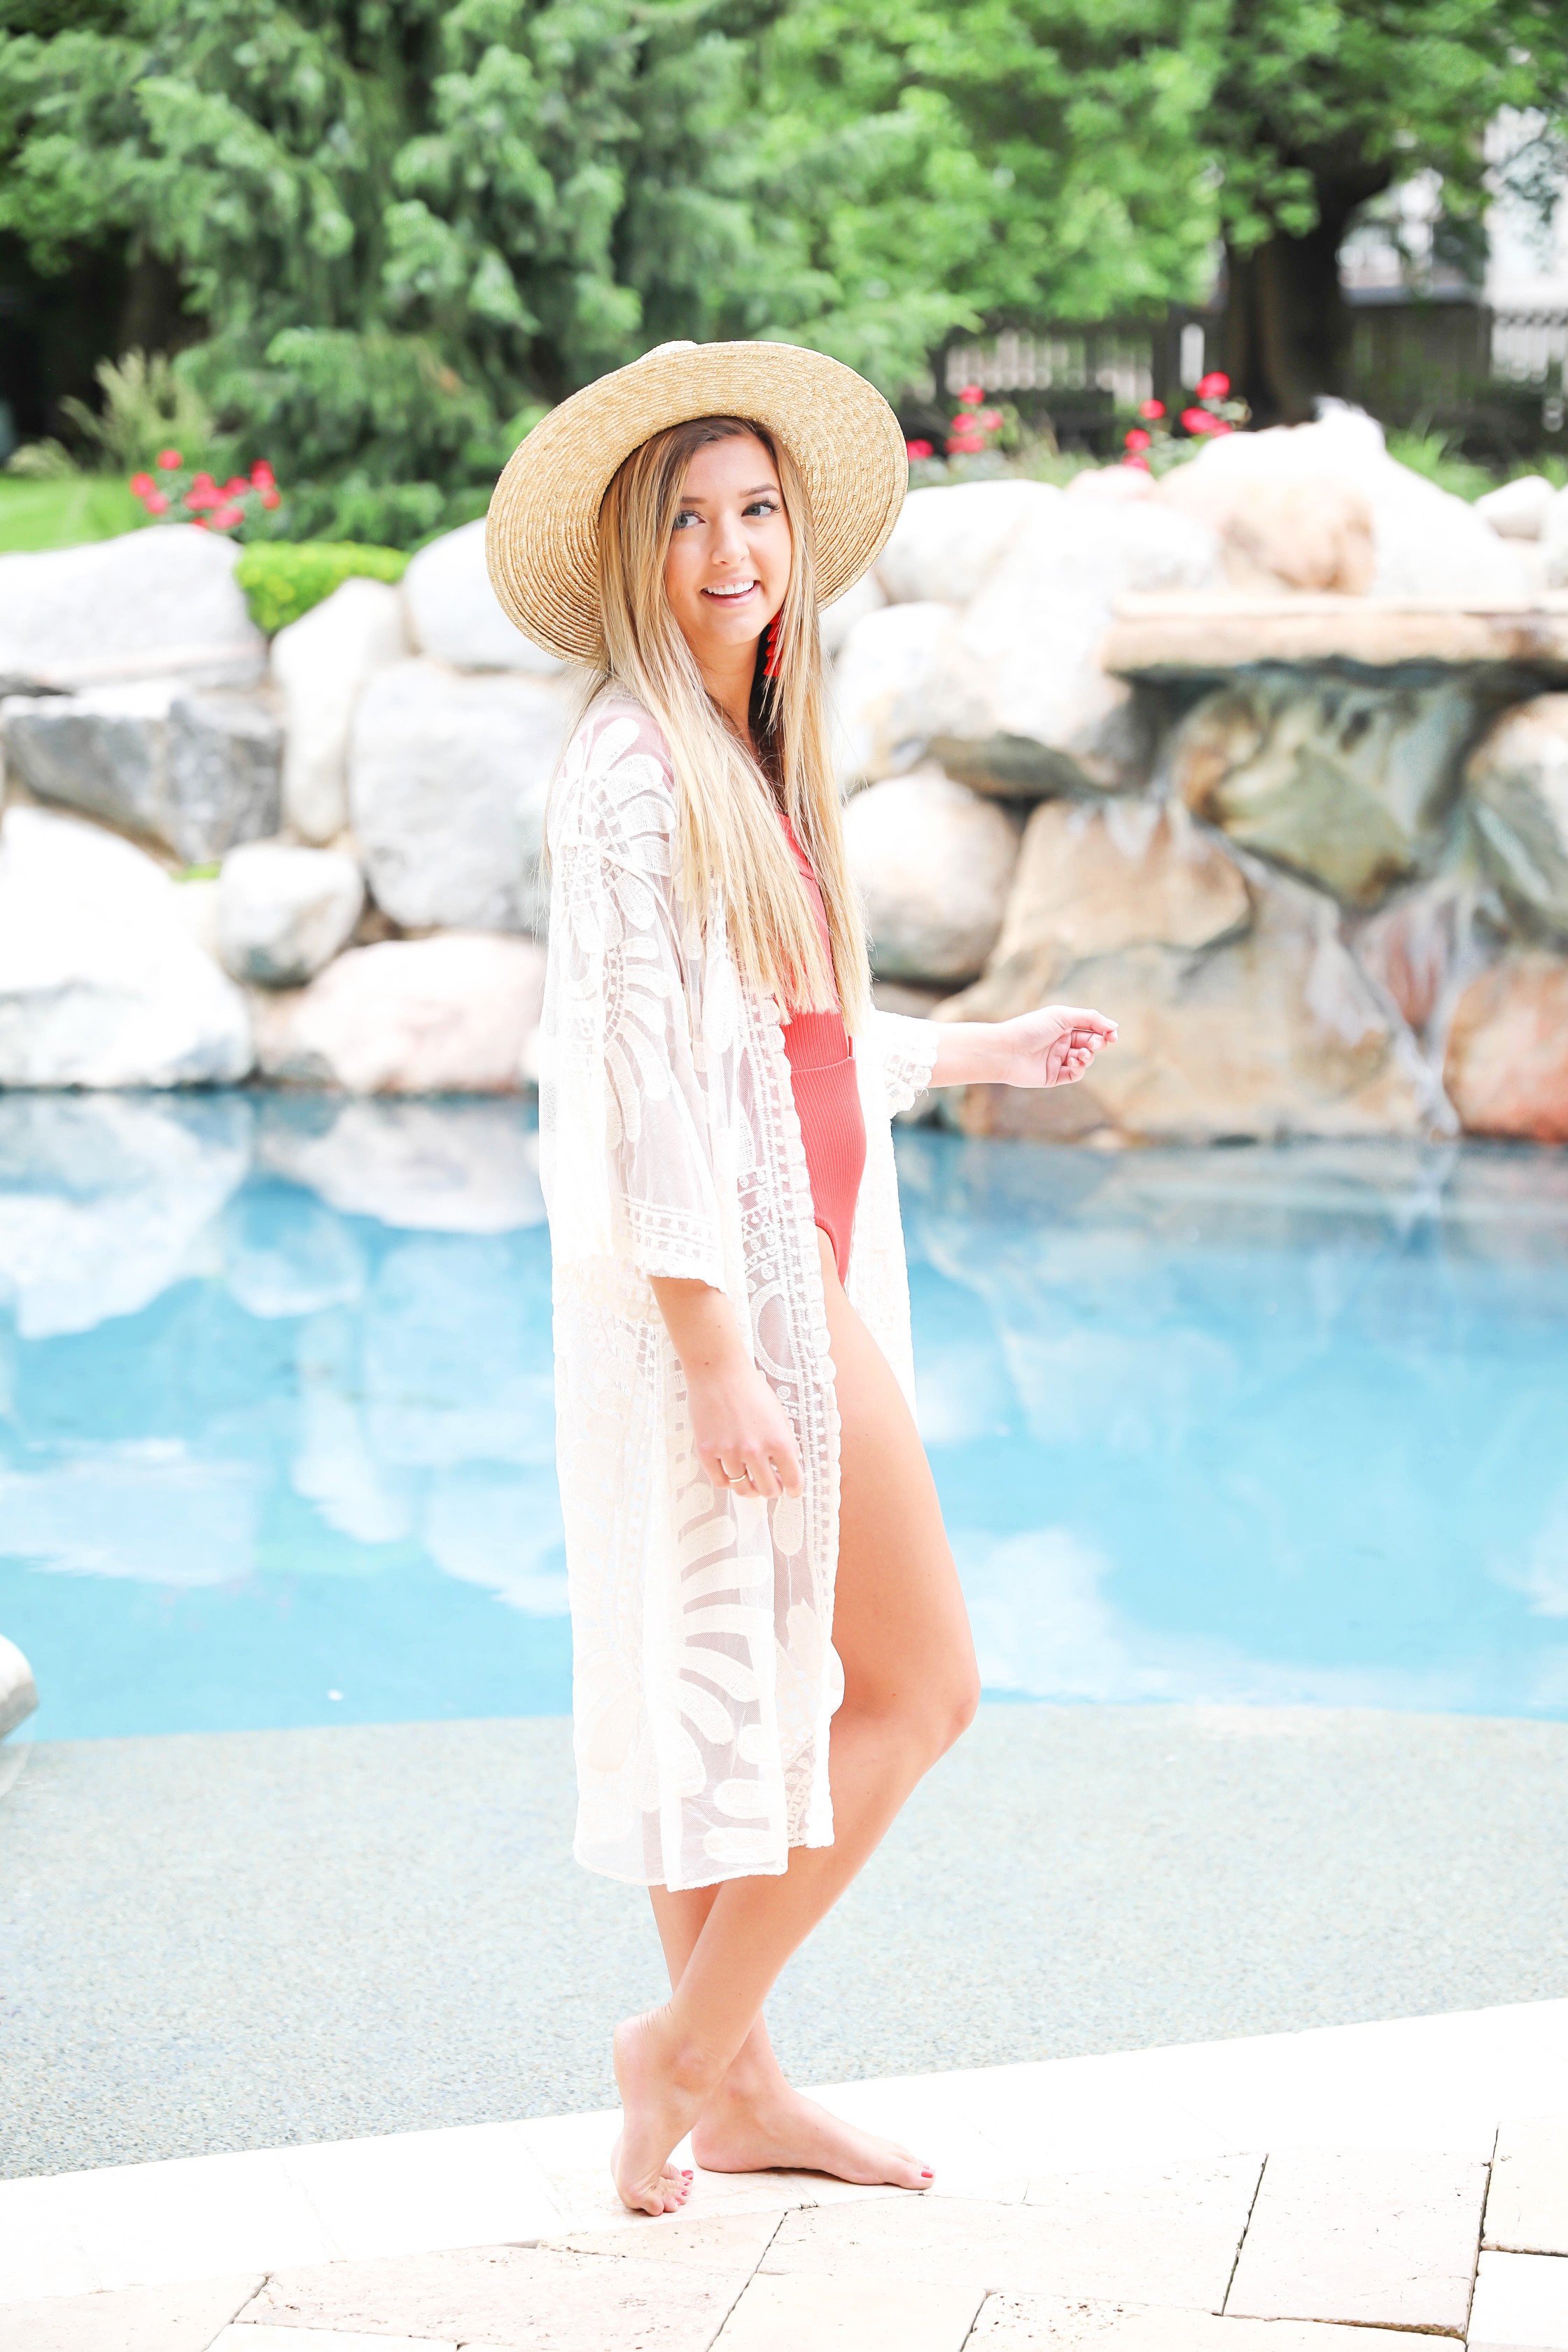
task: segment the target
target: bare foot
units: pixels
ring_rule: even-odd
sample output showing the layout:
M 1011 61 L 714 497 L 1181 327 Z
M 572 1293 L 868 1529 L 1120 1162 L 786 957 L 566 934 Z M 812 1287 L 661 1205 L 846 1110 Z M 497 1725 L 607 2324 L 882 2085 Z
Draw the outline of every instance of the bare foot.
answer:
M 814 2170 L 858 2185 L 889 2185 L 917 2191 L 931 2187 L 931 2168 L 899 2145 L 857 2128 L 788 2087 L 764 2100 L 744 2104 L 720 2095 L 709 2103 L 692 2131 L 692 2148 L 697 2163 L 706 2170 L 723 2171 L 773 2169 Z
M 701 2094 L 679 2087 L 678 2063 L 662 2011 L 653 2011 L 619 2024 L 614 2035 L 614 2064 L 623 2105 L 623 2126 L 611 2155 L 611 2170 L 617 2192 L 629 2210 L 657 2215 L 679 2210 L 689 2194 L 692 2174 L 679 2170 L 668 2161 L 671 2151 L 690 2127 L 701 2105 Z

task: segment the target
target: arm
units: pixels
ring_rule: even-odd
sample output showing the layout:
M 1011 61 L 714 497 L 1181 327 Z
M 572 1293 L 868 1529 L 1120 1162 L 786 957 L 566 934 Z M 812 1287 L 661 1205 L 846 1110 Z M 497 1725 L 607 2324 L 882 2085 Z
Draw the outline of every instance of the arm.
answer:
M 1074 1082 L 1086 1073 L 1099 1051 L 1116 1041 L 1118 1024 L 1090 1009 L 1049 1005 L 1000 1023 L 937 1023 L 938 1042 L 931 1082 L 934 1087 L 990 1082 L 1034 1088 Z
M 805 1482 L 789 1418 L 743 1345 L 732 1307 L 722 1292 L 700 1281 L 654 1276 L 651 1286 L 686 1379 L 697 1454 L 710 1481 L 742 1495 L 772 1498 L 782 1493 L 799 1496 Z

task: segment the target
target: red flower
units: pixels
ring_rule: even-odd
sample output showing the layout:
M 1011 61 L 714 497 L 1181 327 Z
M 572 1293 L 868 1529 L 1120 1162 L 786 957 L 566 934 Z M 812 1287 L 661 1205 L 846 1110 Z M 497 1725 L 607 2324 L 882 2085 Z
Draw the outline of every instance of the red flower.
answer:
M 1166 412 L 1163 402 L 1152 397 L 1140 404 L 1139 414 L 1146 419 L 1152 420 L 1163 417 Z
M 163 470 L 174 470 L 179 468 L 184 461 L 181 454 L 177 449 L 166 448 L 159 453 L 156 459 L 157 466 Z
M 946 449 L 950 455 L 964 455 L 982 454 L 985 446 L 984 436 L 973 434 L 951 434 L 946 440 Z
M 226 530 L 230 529 L 244 520 L 244 509 L 237 503 L 229 502 L 217 507 L 210 518 L 215 527 Z
M 991 433 L 1000 429 L 1004 422 L 1001 412 L 994 408 L 986 407 L 977 411 L 975 422 Z
M 199 479 L 184 494 L 184 504 L 195 513 L 211 509 L 220 502 L 220 497 L 214 485 L 209 482 L 204 485 Z
M 1199 400 L 1222 399 L 1227 396 L 1231 388 L 1229 376 L 1222 372 L 1215 371 L 1205 374 L 1199 381 L 1195 388 Z
M 1146 450 L 1152 444 L 1152 436 L 1140 426 L 1128 430 L 1124 436 L 1124 446 L 1131 452 L 1138 453 Z
M 232 499 L 245 496 L 252 486 L 246 476 L 234 476 L 223 487 L 223 493 L 226 498 Z
M 145 499 L 154 488 L 153 478 L 145 472 L 140 472 L 130 478 L 129 488 L 132 494 L 141 499 Z
M 934 455 L 933 445 L 923 437 L 906 440 L 906 455 L 911 461 L 928 458 Z
M 967 406 L 972 407 L 977 406 L 984 400 L 984 387 L 978 384 L 972 384 L 961 388 L 957 394 L 958 401 Z
M 153 515 L 162 514 L 169 509 L 170 501 L 165 494 L 155 488 L 151 488 L 144 498 L 143 502 L 147 511 Z
M 1212 436 L 1218 436 L 1230 434 L 1235 428 L 1230 421 L 1218 417 L 1212 417 L 1208 428 Z
M 1180 422 L 1188 433 L 1196 436 L 1202 436 L 1209 433 L 1213 430 L 1215 421 L 1207 410 L 1194 406 L 1183 411 Z
M 1151 470 L 1147 458 L 1140 454 L 1131 454 L 1122 462 L 1123 466 L 1129 469 L 1142 471 L 1147 473 Z
M 260 490 L 274 487 L 276 479 L 273 468 L 266 460 L 258 460 L 251 468 L 249 478 L 252 485 Z
M 205 516 L 198 516 L 194 519 L 193 527 L 205 530 L 209 528 Z
M 261 488 L 259 492 L 259 501 L 263 508 L 269 509 L 275 509 L 280 504 L 280 494 L 277 489 L 269 485 Z

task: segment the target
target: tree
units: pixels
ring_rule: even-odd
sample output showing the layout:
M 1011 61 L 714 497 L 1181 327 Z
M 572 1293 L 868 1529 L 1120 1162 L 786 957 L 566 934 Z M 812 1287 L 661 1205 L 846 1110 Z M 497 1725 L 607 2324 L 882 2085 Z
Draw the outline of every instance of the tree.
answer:
M 1339 287 L 1338 253 L 1358 212 L 1371 199 L 1424 169 L 1442 174 L 1445 209 L 1454 218 L 1475 217 L 1486 203 L 1484 132 L 1506 106 L 1561 114 L 1568 99 L 1568 13 L 1558 0 L 1233 0 L 1212 47 L 1212 89 L 1201 129 L 1218 176 L 1218 203 L 1227 259 L 1227 369 L 1261 424 L 1310 418 L 1318 396 L 1346 394 L 1351 319 Z
M 751 226 L 734 99 L 745 40 L 768 14 L 764 0 L 31 0 L 43 27 L 0 34 L 0 223 L 42 270 L 80 268 L 82 255 L 119 243 L 132 260 L 173 271 L 200 339 L 179 360 L 238 445 L 270 455 L 296 484 L 288 526 L 407 541 L 480 507 L 499 465 L 540 406 L 657 340 L 712 332 L 749 261 Z

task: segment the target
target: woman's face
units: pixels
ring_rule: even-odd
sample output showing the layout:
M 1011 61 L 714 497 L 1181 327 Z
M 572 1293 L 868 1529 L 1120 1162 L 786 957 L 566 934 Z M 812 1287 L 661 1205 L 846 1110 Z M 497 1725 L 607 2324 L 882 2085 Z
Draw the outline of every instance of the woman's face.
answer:
M 747 434 L 699 448 L 688 467 L 665 566 L 665 589 L 675 617 L 702 670 L 732 667 L 742 648 L 752 647 L 784 602 L 791 560 L 791 531 L 773 459 L 761 441 Z

